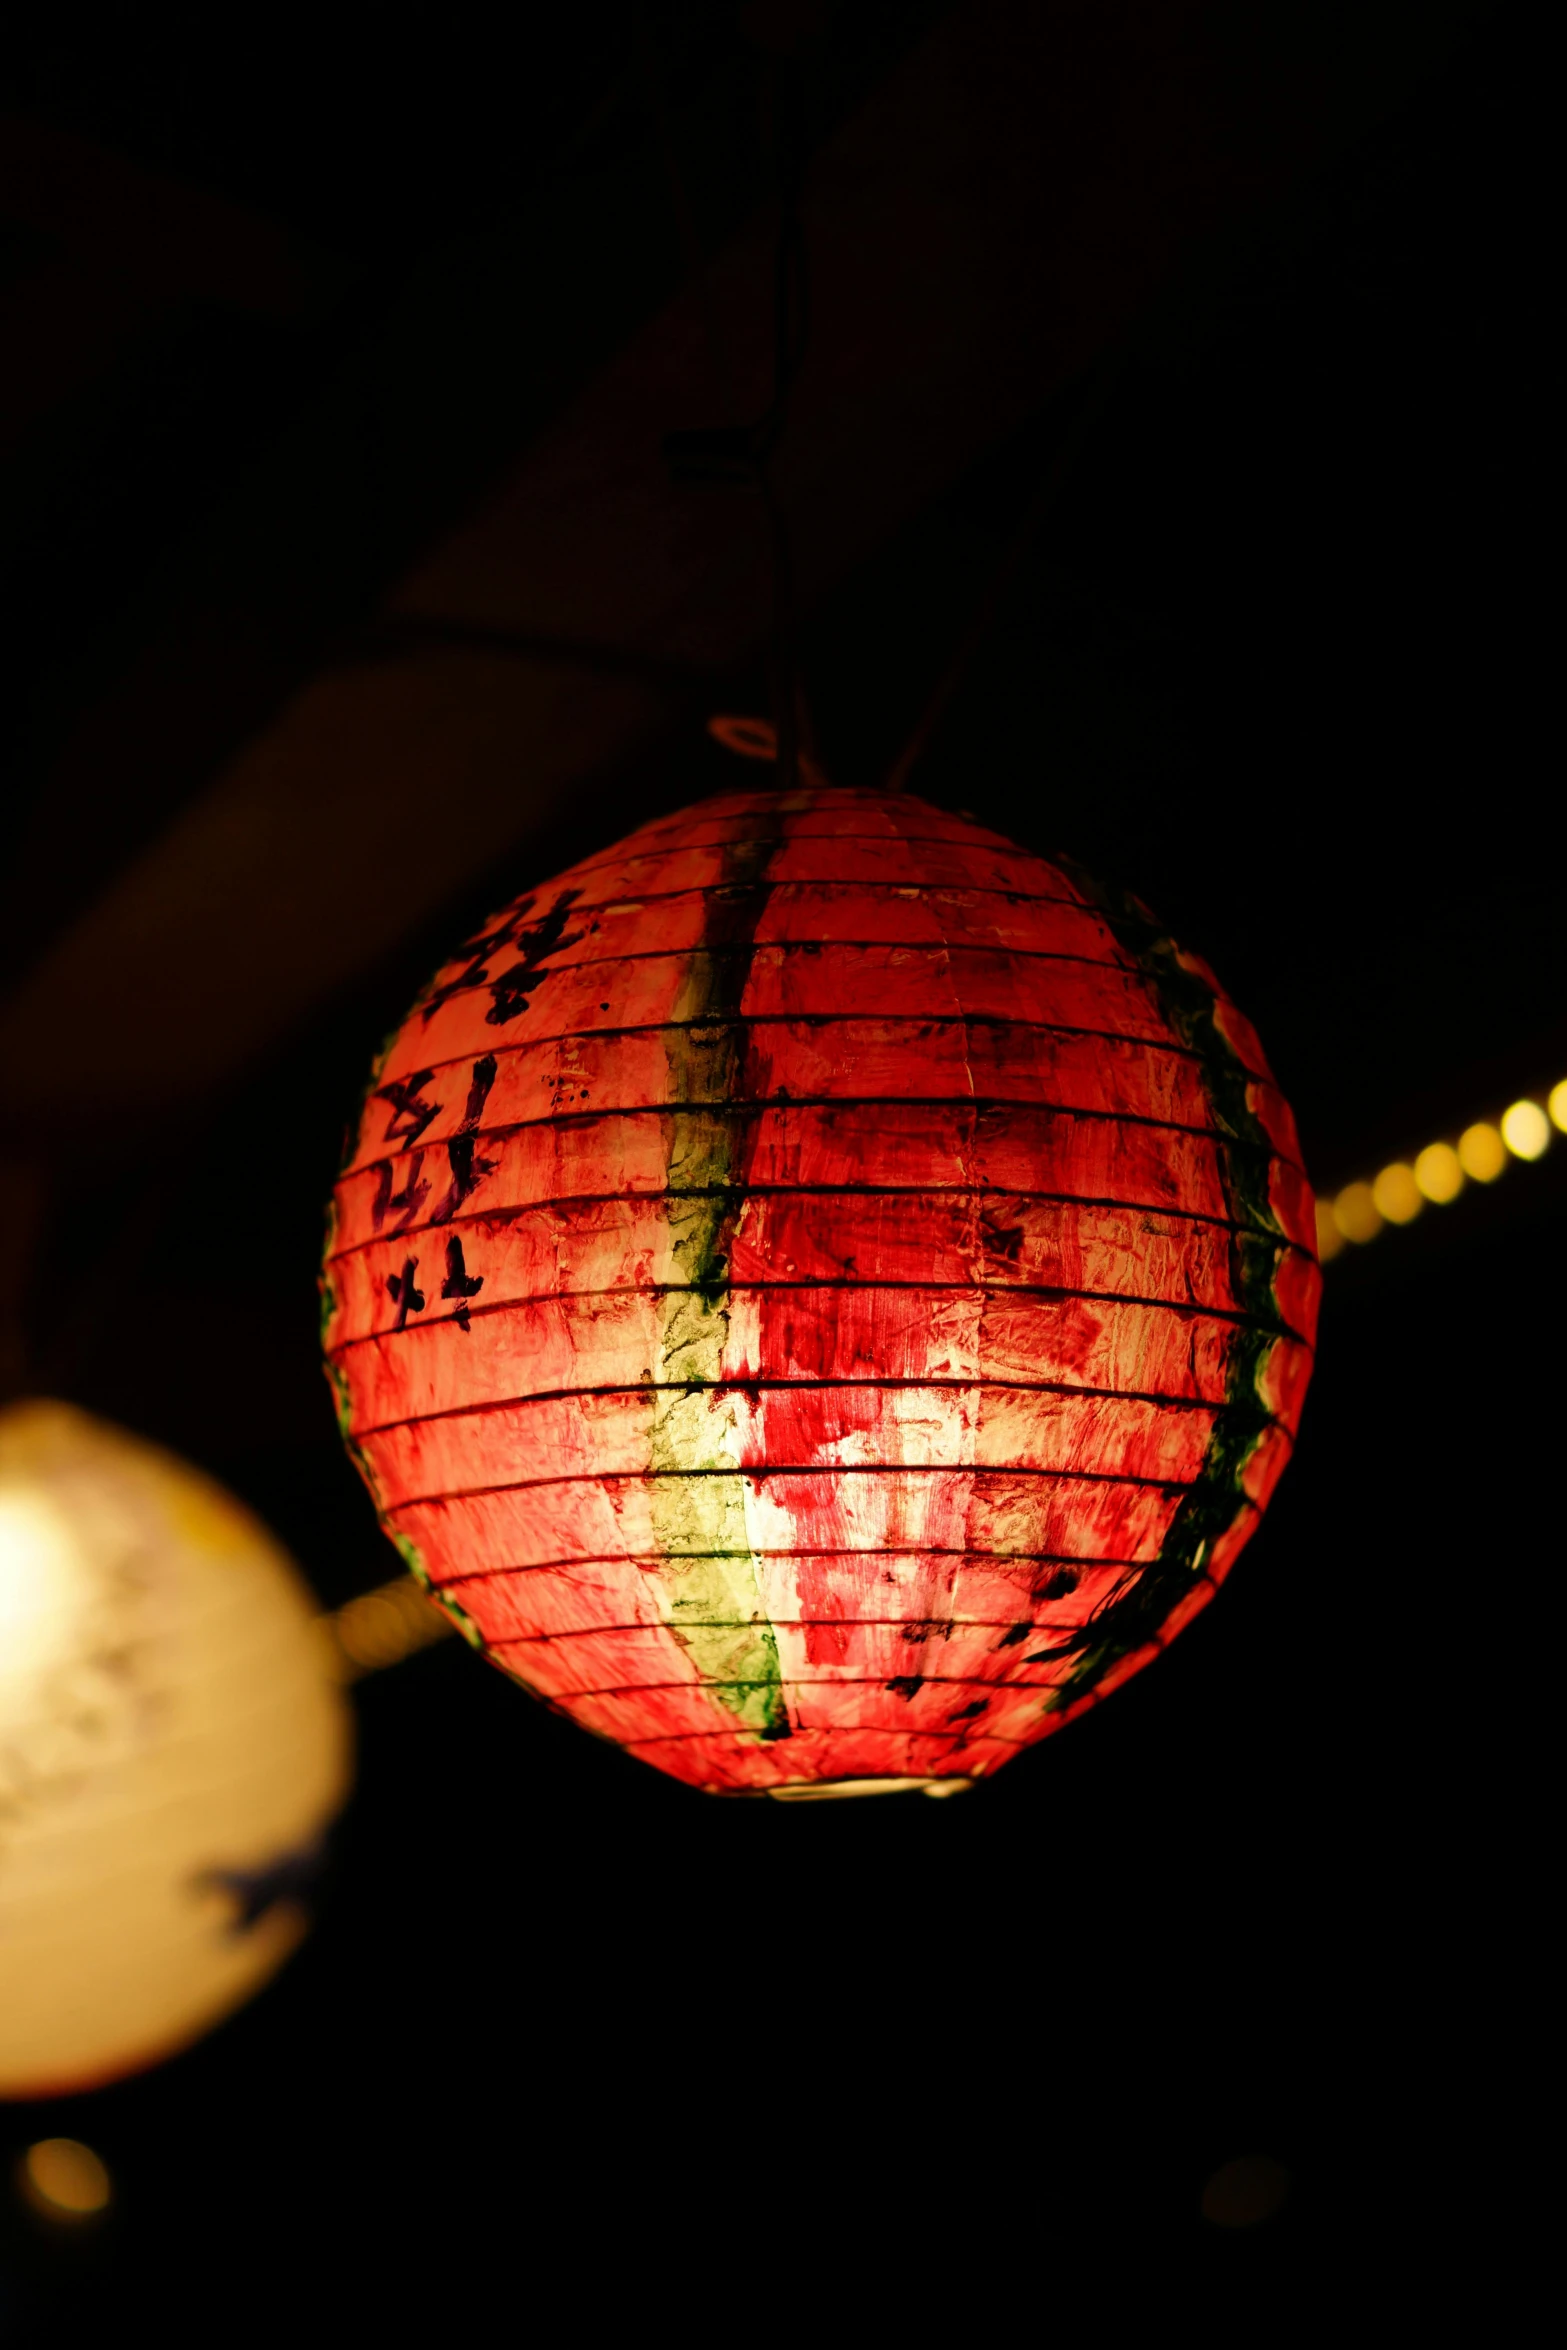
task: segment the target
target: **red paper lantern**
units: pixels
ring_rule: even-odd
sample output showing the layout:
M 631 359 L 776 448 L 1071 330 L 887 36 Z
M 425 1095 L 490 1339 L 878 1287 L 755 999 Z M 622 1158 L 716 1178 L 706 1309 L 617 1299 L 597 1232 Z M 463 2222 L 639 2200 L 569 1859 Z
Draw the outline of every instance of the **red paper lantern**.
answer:
M 478 1646 L 552 1707 L 676 1777 L 712 1791 L 826 1792 L 882 1784 L 946 1789 L 991 1772 L 1148 1662 L 1211 1596 L 1259 1520 L 1289 1453 L 1308 1377 L 1319 1287 L 1312 1207 L 1291 1118 L 1248 1023 L 1138 904 L 915 797 L 826 788 L 732 792 L 655 823 L 516 902 L 442 970 L 384 1052 L 336 1199 L 326 1267 L 326 1346 L 346 1434 L 395 1543 Z

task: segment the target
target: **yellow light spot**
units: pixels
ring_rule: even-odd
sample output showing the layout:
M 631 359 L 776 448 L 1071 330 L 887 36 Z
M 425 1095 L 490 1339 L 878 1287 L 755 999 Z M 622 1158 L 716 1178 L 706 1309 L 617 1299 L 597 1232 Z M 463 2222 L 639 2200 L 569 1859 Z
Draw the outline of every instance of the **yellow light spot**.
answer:
M 1423 1196 L 1434 1204 L 1447 1204 L 1457 1197 L 1464 1186 L 1465 1176 L 1458 1154 L 1450 1144 L 1437 1141 L 1420 1152 L 1414 1164 L 1414 1178 Z
M 1548 1098 L 1548 1108 L 1551 1119 L 1560 1131 L 1567 1132 L 1567 1078 L 1553 1086 Z
M 51 2138 L 33 2144 L 22 2159 L 21 2172 L 23 2191 L 34 2207 L 53 2217 L 86 2218 L 106 2209 L 112 2193 L 108 2172 L 100 2157 L 86 2144 L 67 2138 Z
M 1344 1240 L 1335 1223 L 1331 1203 L 1319 1198 L 1315 1204 L 1316 1234 L 1318 1253 L 1321 1263 L 1329 1262 L 1341 1252 L 1344 1246 Z
M 1421 1212 L 1424 1203 L 1413 1169 L 1400 1161 L 1384 1168 L 1376 1178 L 1372 1187 L 1373 1202 L 1382 1218 L 1396 1225 L 1406 1225 Z
M 1544 1111 L 1533 1101 L 1525 1099 L 1514 1103 L 1504 1114 L 1500 1122 L 1503 1140 L 1514 1156 L 1526 1161 L 1538 1159 L 1548 1146 L 1551 1136 L 1550 1124 Z
M 1374 1197 L 1372 1186 L 1364 1182 L 1355 1182 L 1339 1193 L 1333 1204 L 1332 1213 L 1335 1226 L 1344 1239 L 1358 1243 L 1366 1243 L 1376 1237 L 1383 1227 L 1383 1217 Z
M 391 1601 L 376 1594 L 360 1597 L 338 1612 L 337 1634 L 347 1658 L 363 1670 L 375 1670 L 400 1660 L 407 1650 L 401 1614 Z
M 0 1486 L 0 1671 L 18 1681 L 66 1669 L 72 1633 L 71 1610 L 86 1603 L 92 1589 L 71 1541 L 70 1529 L 44 1495 Z
M 1507 1152 L 1501 1136 L 1494 1127 L 1482 1121 L 1467 1128 L 1460 1138 L 1457 1147 L 1457 1155 L 1464 1173 L 1472 1179 L 1487 1183 L 1496 1179 L 1507 1166 Z
M 378 1671 L 449 1635 L 455 1628 L 450 1617 L 432 1604 L 412 1577 L 404 1575 L 371 1592 L 356 1597 L 323 1620 L 330 1647 L 334 1651 L 340 1676 L 352 1680 L 361 1674 Z

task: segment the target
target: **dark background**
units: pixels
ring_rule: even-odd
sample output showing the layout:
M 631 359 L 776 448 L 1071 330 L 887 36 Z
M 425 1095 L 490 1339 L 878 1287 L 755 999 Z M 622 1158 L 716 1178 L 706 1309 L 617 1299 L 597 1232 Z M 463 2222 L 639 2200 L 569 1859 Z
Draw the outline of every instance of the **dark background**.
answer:
M 282 1533 L 327 1603 L 386 1578 L 394 1563 L 337 1440 L 314 1339 L 320 1211 L 372 1048 L 464 925 L 532 879 L 736 774 L 701 728 L 710 709 L 766 707 L 762 584 L 737 630 L 594 631 L 591 583 L 644 522 L 584 522 L 574 675 L 654 679 L 614 755 L 546 773 L 548 711 L 517 736 L 515 807 L 372 925 L 351 859 L 327 877 L 365 941 L 315 977 L 299 906 L 261 907 L 239 978 L 187 961 L 192 1034 L 214 989 L 291 1008 L 181 1065 L 181 1024 L 101 911 L 126 873 L 151 873 L 181 815 L 409 599 L 397 586 L 531 463 L 549 481 L 553 425 L 749 225 L 769 230 L 769 94 L 795 61 L 805 90 L 812 268 L 828 278 L 799 387 L 804 457 L 779 469 L 801 559 L 804 666 L 827 766 L 846 781 L 884 771 L 1056 457 L 1064 480 L 914 781 L 931 797 L 1132 884 L 1215 966 L 1261 1030 L 1325 1189 L 1567 1074 L 1555 705 L 1544 636 L 1551 557 L 1542 41 L 1521 19 L 1481 9 L 615 8 L 592 0 L 556 18 L 51 10 L 12 53 L 1 208 L 12 357 L 1 471 L 12 776 L 0 1071 L 13 1232 L 37 1210 L 11 1276 L 31 1380 L 167 1443 L 225 1478 Z M 0 2218 L 0 2325 L 42 2342 L 113 2324 L 184 2341 L 321 2323 L 367 2331 L 425 2307 L 461 2342 L 563 2296 L 575 2325 L 1042 2325 L 1074 2286 L 1106 2305 L 1140 2268 L 1271 2339 L 1316 2302 L 1391 2312 L 1480 2259 L 1499 2310 L 1534 2203 L 1513 2101 L 1530 2093 L 1541 1597 L 1554 1551 L 1565 1145 L 1334 1266 L 1300 1457 L 1229 1591 L 1157 1669 L 965 1803 L 781 1807 L 704 1800 L 574 1732 L 453 1645 L 361 1686 L 362 1765 L 314 1939 L 274 1988 L 197 2050 L 139 2082 L 0 2120 L 0 2152 L 60 2130 L 99 2148 L 119 2191 L 104 2225 L 53 2237 L 14 2206 Z M 871 285 L 856 343 L 851 241 L 813 177 L 943 40 L 951 122 L 984 157 L 999 340 L 955 372 L 946 331 L 973 259 L 931 245 L 910 259 L 932 358 L 884 351 Z M 1264 2228 L 1221 2234 L 1197 2210 L 1215 2164 L 1260 2151 L 1289 2165 L 1292 2198 Z M 631 442 L 651 479 L 665 431 L 710 420 L 704 391 L 653 365 Z M 833 462 L 890 486 L 840 530 L 824 448 L 879 365 L 897 388 L 862 402 Z M 758 540 L 744 493 L 690 496 L 743 586 Z M 877 217 L 915 222 L 932 149 L 895 146 Z M 1080 137 L 1123 58 L 1152 94 L 1106 138 Z M 1165 238 L 1156 147 L 1208 191 Z M 964 43 L 997 55 L 1022 94 L 993 124 Z M 398 780 L 365 770 L 362 827 L 399 821 Z M 486 677 L 541 655 L 488 618 Z M 156 1085 L 120 1038 L 162 1023 Z M 1031 203 L 1060 218 L 1033 280 Z

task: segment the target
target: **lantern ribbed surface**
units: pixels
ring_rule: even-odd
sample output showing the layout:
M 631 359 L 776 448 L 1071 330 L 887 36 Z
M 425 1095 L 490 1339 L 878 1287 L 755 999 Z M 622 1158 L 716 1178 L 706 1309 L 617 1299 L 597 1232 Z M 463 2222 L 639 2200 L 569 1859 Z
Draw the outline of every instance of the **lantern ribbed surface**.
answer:
M 675 1777 L 712 1791 L 812 1792 L 881 1783 L 945 1788 L 990 1773 L 1147 1662 L 1212 1594 L 1257 1523 L 1288 1455 L 1310 1369 L 1318 1290 L 1311 1200 L 1290 1115 L 1247 1022 L 1139 905 L 916 797 L 825 788 L 731 792 L 648 826 L 514 904 L 442 970 L 384 1052 L 335 1200 L 325 1273 L 326 1347 L 346 1436 L 404 1558 L 493 1659 L 556 1709 Z

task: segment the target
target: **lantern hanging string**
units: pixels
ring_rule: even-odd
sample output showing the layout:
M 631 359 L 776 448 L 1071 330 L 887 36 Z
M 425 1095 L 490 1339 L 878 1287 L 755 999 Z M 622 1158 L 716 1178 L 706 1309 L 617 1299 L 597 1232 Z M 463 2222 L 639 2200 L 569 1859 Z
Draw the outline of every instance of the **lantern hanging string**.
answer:
M 773 389 L 767 410 L 750 425 L 672 432 L 662 443 L 673 479 L 681 483 L 746 486 L 758 492 L 767 529 L 771 585 L 771 659 L 778 782 L 786 790 L 800 780 L 802 756 L 810 759 L 815 746 L 797 658 L 793 548 L 769 466 L 783 437 L 789 394 L 803 364 L 809 324 L 807 249 L 800 206 L 804 153 L 803 88 L 798 63 L 790 56 L 771 59 L 770 110 L 778 215 L 772 274 Z M 677 192 L 676 206 L 683 219 L 690 213 L 671 149 L 666 143 L 666 169 Z
M 885 777 L 884 788 L 893 793 L 907 790 L 910 778 L 983 647 L 1039 531 L 1057 501 L 1119 373 L 1120 353 L 1112 354 L 1096 370 L 1009 538 L 1005 541 L 951 657 L 926 700 L 908 736 Z

